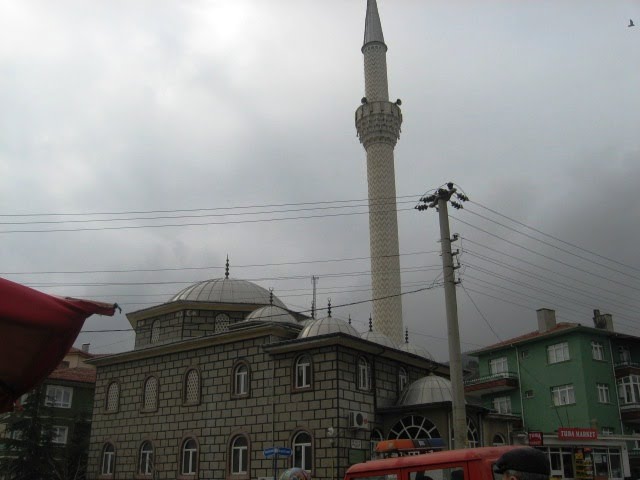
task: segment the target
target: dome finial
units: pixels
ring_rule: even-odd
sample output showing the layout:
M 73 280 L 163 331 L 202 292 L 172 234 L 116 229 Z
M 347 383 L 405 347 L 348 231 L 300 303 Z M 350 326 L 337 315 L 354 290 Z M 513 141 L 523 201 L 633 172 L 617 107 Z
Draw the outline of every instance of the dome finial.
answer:
M 313 299 L 311 302 L 311 318 L 314 319 L 315 319 L 315 303 Z
M 228 279 L 229 277 L 229 258 L 228 253 L 226 258 L 225 275 L 225 279 Z
M 348 320 L 348 324 L 351 325 L 352 323 L 351 316 L 349 313 Z
M 269 299 L 270 305 L 273 305 L 273 288 L 270 288 L 269 291 Z
M 373 331 L 372 320 L 371 314 L 370 313 L 369 320 L 369 331 L 371 332 Z
M 405 331 L 405 343 L 407 343 L 408 345 L 409 341 L 408 328 L 406 328 Z
M 331 317 L 331 300 L 329 297 L 328 302 L 328 317 Z

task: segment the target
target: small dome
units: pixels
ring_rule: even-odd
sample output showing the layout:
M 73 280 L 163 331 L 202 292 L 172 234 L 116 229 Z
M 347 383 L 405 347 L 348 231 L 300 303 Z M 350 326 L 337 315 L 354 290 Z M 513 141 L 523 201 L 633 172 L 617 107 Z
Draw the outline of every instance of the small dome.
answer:
M 413 344 L 407 343 L 402 343 L 398 348 L 403 351 L 414 354 L 432 361 L 434 360 L 431 354 L 424 348 Z
M 392 340 L 381 332 L 371 331 L 367 331 L 361 335 L 362 338 L 369 341 L 382 345 L 386 347 L 397 349 L 399 347 Z
M 298 325 L 297 321 L 291 313 L 280 307 L 273 305 L 267 305 L 259 308 L 250 313 L 245 319 L 245 321 L 261 321 L 283 323 L 289 323 Z
M 425 404 L 443 402 L 452 402 L 452 389 L 450 380 L 433 374 L 430 374 L 412 383 L 404 389 L 399 399 L 398 404 L 400 406 L 420 405 Z
M 343 320 L 333 317 L 325 317 L 313 321 L 306 326 L 299 334 L 298 338 L 307 338 L 335 333 L 344 333 L 356 337 L 360 337 L 360 335 L 353 327 Z
M 185 288 L 172 297 L 170 302 L 179 301 L 186 301 L 241 304 L 270 305 L 270 292 L 266 289 L 248 281 L 228 278 L 221 278 L 202 281 Z M 274 295 L 272 304 L 282 308 L 286 308 L 283 302 Z

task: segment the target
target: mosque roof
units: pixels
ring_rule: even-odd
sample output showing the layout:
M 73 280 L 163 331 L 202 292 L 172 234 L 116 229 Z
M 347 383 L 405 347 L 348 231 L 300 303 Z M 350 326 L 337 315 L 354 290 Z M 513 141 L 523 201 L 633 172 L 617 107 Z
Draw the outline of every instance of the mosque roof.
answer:
M 267 305 L 259 308 L 250 313 L 245 319 L 245 321 L 265 321 L 283 323 L 299 324 L 292 314 L 285 309 L 275 305 Z
M 323 318 L 317 319 L 308 324 L 299 334 L 297 338 L 308 338 L 335 333 L 344 333 L 359 338 L 360 334 L 355 329 L 355 328 L 343 320 L 330 316 L 328 316 Z
M 391 348 L 398 348 L 398 345 L 393 342 L 389 337 L 384 334 L 380 332 L 370 330 L 362 334 L 360 338 Z
M 433 374 L 428 375 L 413 382 L 404 389 L 398 401 L 398 406 L 409 406 L 452 401 L 452 392 L 450 380 Z
M 245 280 L 235 279 L 226 277 L 224 278 L 207 280 L 195 283 L 183 289 L 171 298 L 169 302 L 180 301 L 208 302 L 217 303 L 270 305 L 271 301 L 271 295 L 268 290 L 254 283 Z M 272 301 L 273 305 L 283 308 L 286 308 L 284 303 L 274 295 Z
M 406 352 L 414 354 L 433 361 L 433 357 L 428 350 L 422 347 L 406 342 L 395 348 L 397 348 Z

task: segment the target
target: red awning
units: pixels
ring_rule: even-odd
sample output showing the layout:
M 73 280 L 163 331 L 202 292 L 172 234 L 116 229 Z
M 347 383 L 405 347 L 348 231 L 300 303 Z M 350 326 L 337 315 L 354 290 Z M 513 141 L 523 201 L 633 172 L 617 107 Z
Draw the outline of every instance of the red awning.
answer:
M 52 296 L 13 282 L 0 278 L 0 413 L 10 411 L 15 400 L 45 379 L 58 365 L 72 346 L 83 325 L 86 318 L 93 314 L 113 316 L 118 305 L 79 299 Z

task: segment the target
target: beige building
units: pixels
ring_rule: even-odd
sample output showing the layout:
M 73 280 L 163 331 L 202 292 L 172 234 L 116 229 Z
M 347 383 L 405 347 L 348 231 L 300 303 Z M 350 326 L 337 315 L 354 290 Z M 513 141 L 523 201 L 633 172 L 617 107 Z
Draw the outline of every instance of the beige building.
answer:
M 169 302 L 127 315 L 136 333 L 135 350 L 90 360 L 98 368 L 89 460 L 89 478 L 150 478 L 253 479 L 273 476 L 273 458 L 265 458 L 264 450 L 273 447 L 291 448 L 292 456 L 277 460 L 279 470 L 297 465 L 310 471 L 315 479 L 341 478 L 349 465 L 369 459 L 373 442 L 389 438 L 442 438 L 446 446 L 451 442 L 450 424 L 451 398 L 446 366 L 433 361 L 426 351 L 409 343 L 397 345 L 383 335 L 370 331 L 361 335 L 348 323 L 330 315 L 314 320 L 288 310 L 279 299 L 253 283 L 226 277 L 193 285 L 175 295 Z M 508 421 L 488 420 L 489 410 L 469 406 L 469 439 L 472 445 L 489 444 L 497 430 L 508 439 Z

